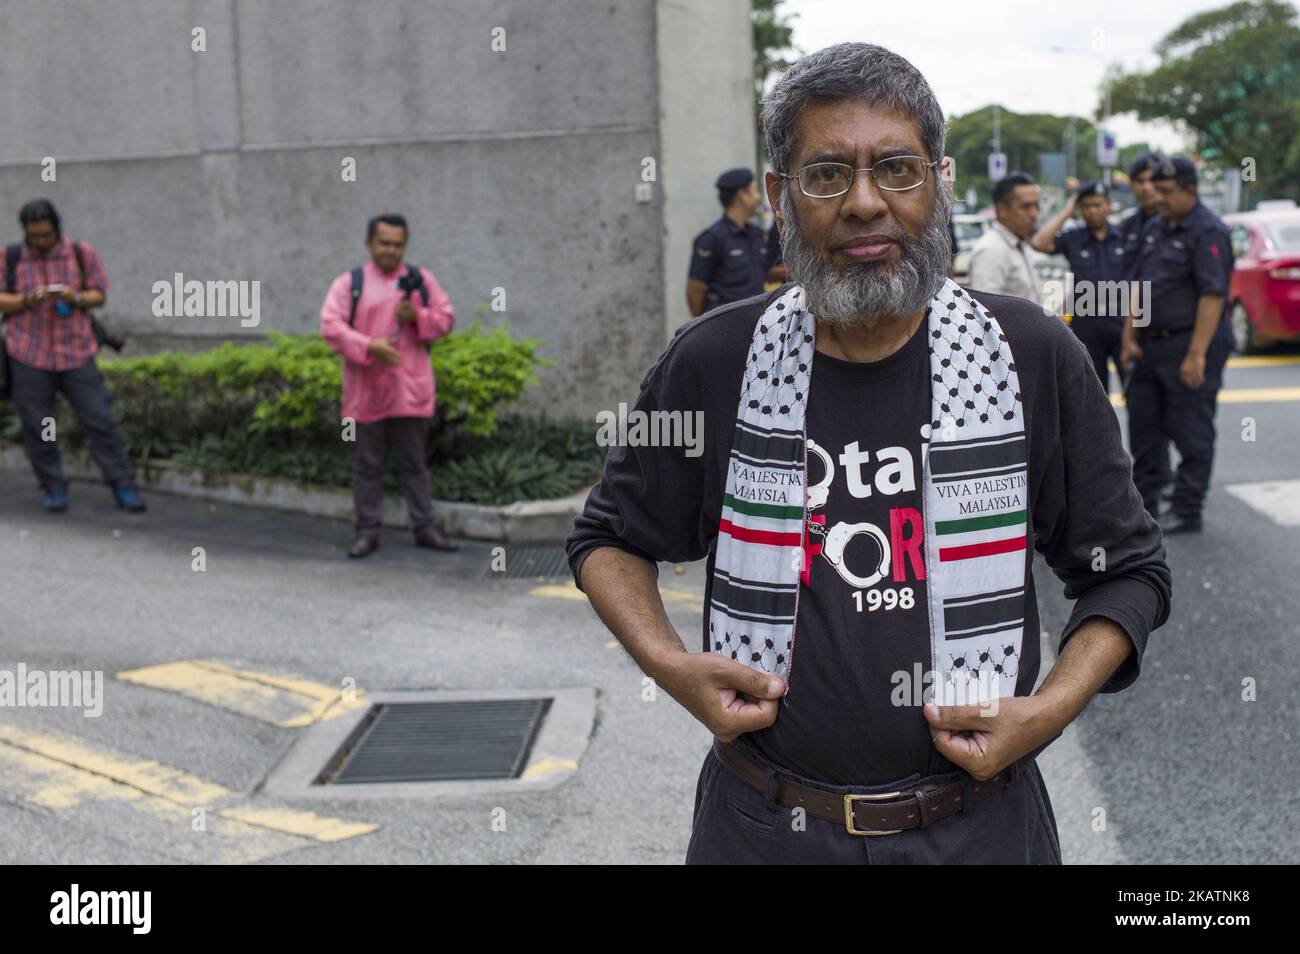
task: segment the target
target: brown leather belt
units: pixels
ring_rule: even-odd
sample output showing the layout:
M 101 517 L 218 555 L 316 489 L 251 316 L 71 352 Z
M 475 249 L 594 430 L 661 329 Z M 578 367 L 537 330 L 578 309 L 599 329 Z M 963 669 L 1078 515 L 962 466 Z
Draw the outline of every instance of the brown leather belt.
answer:
M 773 768 L 772 795 L 776 802 L 791 808 L 801 807 L 815 817 L 844 825 L 849 834 L 864 836 L 887 835 L 914 828 L 923 828 L 938 820 L 965 811 L 965 789 L 969 785 L 971 802 L 978 803 L 1012 784 L 1018 776 L 1023 758 L 984 782 L 961 773 L 950 781 L 925 783 L 909 789 L 879 794 L 840 793 L 802 784 L 789 775 Z M 743 751 L 735 743 L 723 743 L 715 738 L 712 749 L 722 764 L 750 786 L 765 794 L 768 766 Z

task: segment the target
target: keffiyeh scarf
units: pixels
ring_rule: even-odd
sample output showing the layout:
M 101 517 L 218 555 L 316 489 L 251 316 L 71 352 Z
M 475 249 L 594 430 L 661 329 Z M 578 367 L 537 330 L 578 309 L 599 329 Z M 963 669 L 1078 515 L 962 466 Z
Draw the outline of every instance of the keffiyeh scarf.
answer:
M 931 420 L 921 454 L 924 546 L 931 675 L 935 701 L 945 705 L 1013 695 L 1023 636 L 1027 531 L 1027 450 L 1016 364 L 997 320 L 955 283 L 948 279 L 929 304 L 926 317 L 931 381 Z M 745 371 L 731 451 L 711 591 L 709 631 L 712 650 L 758 670 L 788 677 L 792 666 L 808 512 L 806 415 L 814 353 L 816 319 L 804 306 L 804 290 L 796 285 L 768 305 L 756 324 Z

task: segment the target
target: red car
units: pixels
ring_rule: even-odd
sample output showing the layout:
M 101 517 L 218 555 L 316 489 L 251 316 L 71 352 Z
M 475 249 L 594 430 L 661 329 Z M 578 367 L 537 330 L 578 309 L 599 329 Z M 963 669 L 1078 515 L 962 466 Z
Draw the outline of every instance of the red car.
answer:
M 1300 208 L 1234 213 L 1222 216 L 1230 230 L 1235 266 L 1230 285 L 1231 324 L 1237 352 L 1248 354 L 1275 343 L 1300 341 Z

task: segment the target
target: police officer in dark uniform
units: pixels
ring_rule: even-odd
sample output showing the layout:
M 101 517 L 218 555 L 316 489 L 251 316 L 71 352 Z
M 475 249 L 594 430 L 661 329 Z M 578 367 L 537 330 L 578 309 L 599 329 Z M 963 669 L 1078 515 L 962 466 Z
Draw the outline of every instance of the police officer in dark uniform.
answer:
M 1137 207 L 1135 212 L 1127 217 L 1120 223 L 1119 228 L 1124 244 L 1126 262 L 1130 269 L 1135 268 L 1139 242 L 1143 229 L 1157 213 L 1157 193 L 1152 180 L 1152 174 L 1164 161 L 1158 154 L 1148 152 L 1140 155 L 1131 163 L 1128 171 L 1130 184 Z
M 1122 385 L 1124 374 L 1120 350 L 1127 298 L 1127 270 L 1122 235 L 1108 221 L 1111 206 L 1107 191 L 1100 182 L 1090 181 L 1083 184 L 1060 211 L 1035 234 L 1031 243 L 1036 250 L 1046 254 L 1062 254 L 1068 260 L 1074 280 L 1071 328 L 1088 351 L 1103 386 L 1109 392 L 1108 358 L 1115 362 Z M 1065 231 L 1060 229 L 1077 209 L 1083 218 L 1083 227 Z
M 721 217 L 695 238 L 687 283 L 688 305 L 693 316 L 697 316 L 720 305 L 761 294 L 768 268 L 764 231 L 748 224 L 748 220 L 760 209 L 763 200 L 751 169 L 738 168 L 724 172 L 716 181 L 719 200 L 725 211 Z
M 1162 161 L 1153 174 L 1158 215 L 1151 219 L 1141 233 L 1134 278 L 1150 285 L 1136 320 L 1131 312 L 1123 330 L 1123 362 L 1136 362 L 1126 392 L 1135 483 L 1148 510 L 1167 534 L 1201 530 L 1201 513 L 1213 466 L 1217 396 L 1232 337 L 1226 320 L 1228 287 L 1234 263 L 1227 226 L 1198 200 L 1196 166 L 1184 157 Z M 1160 460 L 1166 434 L 1181 454 L 1170 511 L 1157 515 L 1161 476 Z
M 1136 266 L 1137 254 L 1143 228 L 1158 214 L 1156 206 L 1157 193 L 1151 176 L 1164 160 L 1158 153 L 1147 152 L 1139 155 L 1131 162 L 1128 171 L 1131 190 L 1137 207 L 1135 212 L 1124 219 L 1118 226 L 1124 243 L 1126 265 L 1131 275 Z M 1161 498 L 1166 501 L 1172 498 L 1174 483 L 1168 440 L 1158 461 L 1162 468 L 1162 483 Z

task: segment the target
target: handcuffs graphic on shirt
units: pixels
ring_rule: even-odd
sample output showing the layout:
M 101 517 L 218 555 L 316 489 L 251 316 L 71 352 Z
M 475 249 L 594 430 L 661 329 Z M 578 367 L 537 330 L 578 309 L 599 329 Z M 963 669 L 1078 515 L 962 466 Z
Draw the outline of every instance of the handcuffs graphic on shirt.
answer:
M 890 570 L 891 552 L 889 541 L 881 529 L 869 522 L 851 524 L 840 522 L 828 528 L 809 519 L 807 526 L 809 537 L 817 536 L 822 538 L 821 554 L 848 584 L 857 588 L 869 588 L 884 578 Z M 879 566 L 871 576 L 864 577 L 856 574 L 844 562 L 844 553 L 850 541 L 855 537 L 864 534 L 870 536 L 877 544 L 881 554 Z M 822 480 L 808 487 L 808 509 L 810 519 L 813 511 L 825 507 L 829 497 L 829 489 L 835 475 L 832 456 L 809 437 L 806 448 L 818 456 L 825 464 L 825 474 Z

